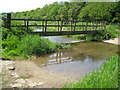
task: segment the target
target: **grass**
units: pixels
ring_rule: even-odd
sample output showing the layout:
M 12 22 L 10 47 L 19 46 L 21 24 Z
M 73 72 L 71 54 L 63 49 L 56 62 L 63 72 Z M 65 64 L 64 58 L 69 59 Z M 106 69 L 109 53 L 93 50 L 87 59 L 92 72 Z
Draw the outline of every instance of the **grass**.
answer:
M 101 68 L 97 70 L 86 76 L 81 80 L 77 82 L 71 83 L 73 82 L 70 82 L 62 88 L 117 88 L 118 86 L 118 61 L 119 57 L 118 55 L 114 55 L 109 59 L 107 60 Z
M 31 77 L 31 76 L 20 75 L 18 78 L 19 79 L 27 79 Z

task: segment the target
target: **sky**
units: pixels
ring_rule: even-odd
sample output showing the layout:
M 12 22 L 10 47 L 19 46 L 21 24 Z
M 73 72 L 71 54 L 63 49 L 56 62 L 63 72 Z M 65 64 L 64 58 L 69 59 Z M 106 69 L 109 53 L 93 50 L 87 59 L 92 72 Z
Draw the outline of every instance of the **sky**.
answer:
M 5 12 L 12 12 L 25 11 L 34 9 L 43 7 L 44 5 L 53 3 L 54 2 L 66 1 L 68 0 L 0 0 L 0 13 Z

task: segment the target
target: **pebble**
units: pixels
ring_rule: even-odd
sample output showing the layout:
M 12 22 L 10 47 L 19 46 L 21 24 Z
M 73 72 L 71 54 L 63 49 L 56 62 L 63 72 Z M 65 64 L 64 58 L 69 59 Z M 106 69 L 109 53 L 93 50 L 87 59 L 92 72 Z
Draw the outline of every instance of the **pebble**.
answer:
M 24 79 L 17 79 L 14 84 L 9 85 L 12 87 L 23 87 L 26 82 Z
M 45 84 L 42 82 L 34 82 L 28 79 L 26 79 L 28 86 L 31 88 L 41 85 Z
M 10 70 L 15 70 L 15 67 L 11 66 L 8 66 L 7 69 Z
M 16 84 L 12 84 L 9 86 L 14 87 L 22 87 L 22 84 L 18 83 L 14 83 Z
M 23 79 L 18 79 L 14 82 L 17 83 L 24 84 L 26 81 Z
M 11 75 L 17 78 L 20 76 L 16 74 L 18 73 L 12 73 Z

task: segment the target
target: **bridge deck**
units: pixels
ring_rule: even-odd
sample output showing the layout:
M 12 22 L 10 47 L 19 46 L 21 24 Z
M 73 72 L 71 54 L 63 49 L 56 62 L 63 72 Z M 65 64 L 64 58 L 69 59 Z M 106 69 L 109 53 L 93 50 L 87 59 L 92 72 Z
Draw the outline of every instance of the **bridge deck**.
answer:
M 35 31 L 31 33 L 34 34 L 38 34 L 42 36 L 54 36 L 67 35 L 74 35 L 85 34 L 89 34 L 97 32 L 96 30 L 88 30 L 90 31 L 87 30 L 85 31 L 54 31 L 40 32 L 36 31 L 35 33 Z

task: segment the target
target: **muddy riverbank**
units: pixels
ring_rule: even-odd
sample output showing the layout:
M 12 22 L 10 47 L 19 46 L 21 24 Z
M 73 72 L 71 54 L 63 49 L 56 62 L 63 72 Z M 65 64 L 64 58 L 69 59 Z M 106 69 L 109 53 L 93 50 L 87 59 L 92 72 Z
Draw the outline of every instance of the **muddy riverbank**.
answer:
M 11 87 L 28 88 L 57 88 L 61 87 L 67 83 L 67 82 L 71 81 L 72 82 L 77 80 L 73 77 L 69 75 L 66 75 L 54 73 L 49 71 L 45 70 L 42 69 L 32 62 L 30 61 L 1 61 L 2 66 L 3 64 L 2 72 L 1 72 L 3 75 L 3 80 L 4 80 L 2 85 L 5 89 L 7 87 Z M 16 68 L 14 70 L 10 70 L 7 68 L 12 67 Z

